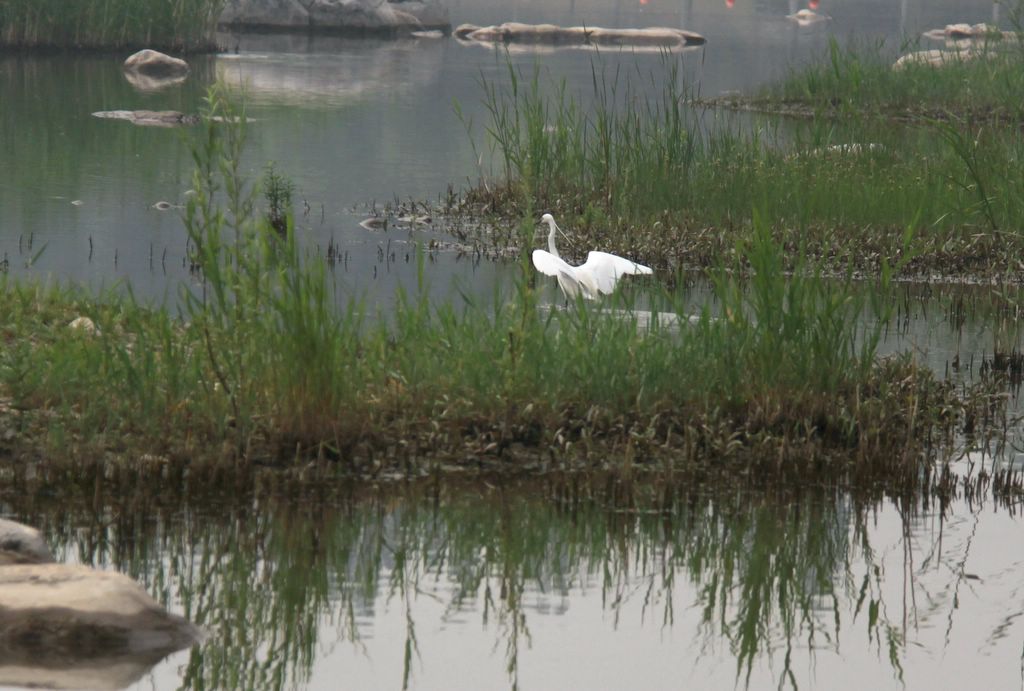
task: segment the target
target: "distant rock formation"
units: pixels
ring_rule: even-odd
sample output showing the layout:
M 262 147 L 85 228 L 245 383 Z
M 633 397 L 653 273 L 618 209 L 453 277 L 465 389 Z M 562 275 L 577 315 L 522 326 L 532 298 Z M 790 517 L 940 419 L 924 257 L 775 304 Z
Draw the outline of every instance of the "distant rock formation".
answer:
M 702 35 L 680 29 L 660 27 L 633 29 L 611 29 L 584 26 L 564 27 L 548 24 L 531 25 L 514 22 L 508 22 L 503 24 L 484 27 L 468 24 L 459 25 L 453 33 L 455 37 L 464 41 L 494 43 L 529 44 L 559 46 L 627 46 L 669 48 L 687 45 L 701 45 L 707 41 Z
M 1016 36 L 1016 32 L 1008 31 L 1004 32 L 996 25 L 981 23 L 976 24 L 958 23 L 946 25 L 943 29 L 937 29 L 925 32 L 923 36 L 930 39 L 959 41 L 980 39 L 989 40 L 1000 40 L 1004 38 L 1012 38 Z
M 246 30 L 305 31 L 332 33 L 397 33 L 428 30 L 449 31 L 450 25 L 447 10 L 436 0 L 228 0 L 218 23 L 229 28 Z

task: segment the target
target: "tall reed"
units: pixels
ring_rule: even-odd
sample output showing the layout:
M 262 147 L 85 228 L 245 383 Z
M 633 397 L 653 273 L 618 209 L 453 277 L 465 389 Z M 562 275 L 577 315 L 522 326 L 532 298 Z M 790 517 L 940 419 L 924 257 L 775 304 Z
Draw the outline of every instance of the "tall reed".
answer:
M 939 65 L 913 59 L 912 52 L 924 56 L 923 46 L 910 45 L 905 52 L 908 56 L 898 69 L 894 67 L 894 58 L 883 44 L 842 46 L 834 39 L 830 40 L 828 53 L 818 60 L 795 69 L 780 82 L 765 88 L 751 100 L 769 109 L 774 105 L 804 105 L 812 109 L 845 113 L 873 111 L 889 115 L 909 117 L 951 112 L 963 117 L 972 116 L 985 119 L 1012 119 L 1018 122 L 1024 114 L 1018 94 L 1024 86 L 1024 34 L 1018 28 L 1018 33 L 1005 36 L 981 38 L 959 46 L 941 48 L 945 57 Z
M 484 82 L 484 101 L 490 117 L 486 131 L 503 166 L 504 181 L 477 189 L 476 198 L 515 220 L 528 208 L 554 211 L 589 245 L 616 251 L 661 268 L 681 264 L 712 266 L 752 232 L 751 209 L 758 208 L 777 240 L 792 248 L 801 245 L 839 271 L 847 264 L 877 274 L 883 257 L 898 258 L 908 227 L 918 243 L 916 265 L 931 273 L 1016 271 L 1016 258 L 1024 248 L 1020 220 L 1020 190 L 1024 188 L 1024 137 L 1017 129 L 991 126 L 951 117 L 919 121 L 916 128 L 892 128 L 858 116 L 839 124 L 823 119 L 793 123 L 767 119 L 741 120 L 719 112 L 696 112 L 673 64 L 645 95 L 632 77 L 606 73 L 595 64 L 586 109 L 583 95 L 571 93 L 564 82 L 547 84 L 538 70 L 526 77 L 510 66 L 506 85 Z
M 0 6 L 0 46 L 20 48 L 71 48 L 114 49 L 145 47 L 182 51 L 207 50 L 214 47 L 214 32 L 225 0 L 79 0 L 68 2 L 61 0 L 5 0 Z

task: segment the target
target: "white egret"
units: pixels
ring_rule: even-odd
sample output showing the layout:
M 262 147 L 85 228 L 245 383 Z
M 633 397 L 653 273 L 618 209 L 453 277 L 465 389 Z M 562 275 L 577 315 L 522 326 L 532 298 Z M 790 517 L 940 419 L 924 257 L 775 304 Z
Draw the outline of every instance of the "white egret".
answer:
M 551 215 L 546 213 L 541 220 L 549 225 L 548 244 L 548 251 L 538 249 L 533 251 L 532 260 L 535 267 L 543 274 L 556 277 L 558 283 L 566 297 L 572 299 L 581 294 L 587 299 L 596 300 L 601 293 L 608 294 L 612 293 L 619 278 L 627 274 L 653 274 L 652 269 L 648 267 L 610 253 L 595 251 L 589 252 L 586 262 L 579 266 L 572 266 L 560 258 L 555 243 L 556 232 L 562 232 Z

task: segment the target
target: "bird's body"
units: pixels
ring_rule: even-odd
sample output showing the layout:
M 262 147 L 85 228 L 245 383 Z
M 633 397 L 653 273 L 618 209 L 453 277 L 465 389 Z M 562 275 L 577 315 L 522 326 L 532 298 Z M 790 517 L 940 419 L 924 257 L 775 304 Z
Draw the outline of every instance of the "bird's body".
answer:
M 551 214 L 544 214 L 541 220 L 549 225 L 548 251 L 537 249 L 532 254 L 533 265 L 542 273 L 556 278 L 564 294 L 570 299 L 582 294 L 586 299 L 595 300 L 602 294 L 609 294 L 613 292 L 619 278 L 624 275 L 647 274 L 654 273 L 651 268 L 613 254 L 597 251 L 589 251 L 586 263 L 574 267 L 566 262 L 559 256 L 555 242 L 555 235 L 559 230 Z

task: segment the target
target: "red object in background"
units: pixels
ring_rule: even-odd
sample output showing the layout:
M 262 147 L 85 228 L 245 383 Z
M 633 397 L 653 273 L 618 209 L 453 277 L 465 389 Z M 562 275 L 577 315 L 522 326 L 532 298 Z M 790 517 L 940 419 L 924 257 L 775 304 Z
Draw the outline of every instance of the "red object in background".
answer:
M 818 9 L 820 2 L 820 0 L 809 0 L 809 5 L 810 9 L 814 10 Z
M 726 0 L 726 7 L 729 8 L 733 8 L 735 3 L 735 0 Z
M 639 4 L 643 6 L 648 4 L 649 0 L 639 0 Z

